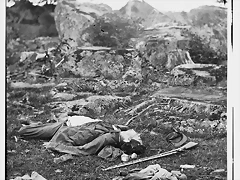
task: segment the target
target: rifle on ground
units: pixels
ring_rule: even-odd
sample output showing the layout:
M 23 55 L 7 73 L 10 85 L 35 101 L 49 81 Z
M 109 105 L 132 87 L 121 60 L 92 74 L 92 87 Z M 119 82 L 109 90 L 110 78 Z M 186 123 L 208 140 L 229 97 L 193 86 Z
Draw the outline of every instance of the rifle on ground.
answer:
M 159 158 L 174 154 L 175 154 L 194 147 L 198 145 L 199 144 L 194 142 L 190 142 L 186 144 L 181 147 L 180 147 L 176 149 L 159 154 L 148 157 L 142 158 L 135 160 L 123 163 L 121 163 L 117 165 L 116 165 L 103 169 L 103 171 L 105 171 L 118 168 L 127 166 L 135 164 L 142 162 L 143 162 Z

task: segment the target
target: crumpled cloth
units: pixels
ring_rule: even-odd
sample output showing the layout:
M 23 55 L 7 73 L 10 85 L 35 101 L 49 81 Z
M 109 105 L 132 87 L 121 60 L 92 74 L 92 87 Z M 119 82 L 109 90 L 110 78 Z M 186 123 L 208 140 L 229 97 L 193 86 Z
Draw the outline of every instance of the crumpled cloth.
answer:
M 87 123 L 92 122 L 94 122 L 103 121 L 98 119 L 93 119 L 89 117 L 83 116 L 72 116 L 67 118 L 69 119 L 66 121 L 67 126 L 80 126 Z
M 64 122 L 60 122 L 56 123 L 40 124 L 33 124 L 21 127 L 19 131 L 18 130 L 19 135 L 27 139 L 37 139 L 46 140 L 50 140 L 55 134 L 64 124 Z
M 123 154 L 123 151 L 121 149 L 111 146 L 105 146 L 98 154 L 98 156 L 104 159 L 109 161 L 113 161 L 117 159 L 115 158 L 117 158 Z
M 120 136 L 123 142 L 130 142 L 131 139 L 133 139 L 139 142 L 141 143 L 139 144 L 143 144 L 139 133 L 138 133 L 132 129 L 125 131 L 121 131 L 120 134 Z
M 146 168 L 141 170 L 141 171 L 134 173 L 132 173 L 127 176 L 122 179 L 124 180 L 147 180 L 145 179 L 152 180 L 178 180 L 177 176 L 173 173 L 170 172 L 163 168 L 158 164 L 154 165 L 150 165 Z
M 96 154 L 101 151 L 101 149 L 108 145 L 115 146 L 119 145 L 119 134 L 118 132 L 116 133 L 110 124 L 105 122 L 92 122 L 79 126 L 71 126 L 73 127 L 64 126 L 58 131 L 46 146 L 46 148 L 52 150 L 64 153 L 66 153 L 74 155 L 91 155 Z

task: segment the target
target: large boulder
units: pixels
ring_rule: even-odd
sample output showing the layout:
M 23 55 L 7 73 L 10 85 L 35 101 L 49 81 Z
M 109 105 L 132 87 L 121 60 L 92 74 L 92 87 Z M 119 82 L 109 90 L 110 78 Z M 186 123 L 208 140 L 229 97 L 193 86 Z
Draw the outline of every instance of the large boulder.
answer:
M 177 66 L 183 64 L 194 64 L 194 63 L 191 58 L 189 52 L 185 50 L 178 49 L 175 51 L 169 52 L 167 58 L 167 62 L 165 67 L 168 69 L 172 69 Z
M 131 92 L 135 90 L 139 85 L 142 80 L 141 58 L 139 58 L 138 54 L 135 50 L 131 49 L 114 49 L 103 47 L 81 47 L 68 57 L 66 61 L 61 65 L 63 73 L 62 72 L 62 77 L 80 77 L 87 80 L 83 82 L 77 82 L 79 91 L 85 91 L 102 94 L 108 94 L 108 92 Z
M 67 70 L 72 72 L 74 75 L 82 77 L 91 77 L 102 76 L 107 79 L 118 79 L 122 76 L 123 72 L 123 68 L 124 60 L 123 56 L 116 54 L 111 54 L 107 52 L 101 51 L 94 52 L 88 51 L 83 51 L 79 50 L 81 51 L 75 51 L 76 57 L 77 58 L 72 58 L 63 65 L 64 69 L 68 69 Z
M 227 74 L 227 66 L 224 65 L 218 66 L 214 64 L 183 64 L 174 68 L 170 73 L 174 76 L 174 80 L 173 84 L 176 85 L 196 85 L 200 84 L 215 85 L 220 82 L 225 80 L 226 82 Z
M 133 59 L 131 58 L 134 51 L 131 49 L 127 50 L 129 49 L 121 50 L 123 49 L 115 50 L 110 48 L 102 47 L 80 47 L 82 48 L 77 48 L 77 49 L 74 53 L 69 56 L 68 57 L 68 61 L 66 61 L 63 65 L 64 72 L 65 71 L 67 71 L 78 77 L 92 77 L 90 78 L 99 77 L 104 77 L 104 79 L 108 79 L 113 80 L 120 79 L 124 75 L 128 68 L 128 67 L 132 66 L 134 68 L 138 68 L 136 67 L 136 63 L 133 63 Z
M 59 34 L 60 39 L 68 40 L 70 39 L 71 46 L 80 46 L 84 44 L 85 44 L 85 34 L 83 34 L 84 30 L 91 24 L 92 24 L 97 17 L 110 12 L 112 11 L 111 7 L 108 6 L 104 4 L 96 2 L 97 1 L 91 1 L 91 3 L 84 0 L 77 0 L 73 1 L 59 0 L 57 5 L 55 9 L 55 17 L 56 27 Z
M 139 47 L 144 53 L 144 56 L 149 63 L 157 69 L 162 70 L 166 70 L 170 71 L 171 70 L 175 67 L 182 64 L 194 64 L 194 63 L 191 58 L 188 51 L 187 52 L 186 48 L 188 45 L 188 41 L 186 40 L 179 40 L 175 38 L 171 37 L 165 37 L 167 38 L 153 39 L 146 41 L 145 45 L 145 49 L 142 49 L 144 44 L 142 41 Z

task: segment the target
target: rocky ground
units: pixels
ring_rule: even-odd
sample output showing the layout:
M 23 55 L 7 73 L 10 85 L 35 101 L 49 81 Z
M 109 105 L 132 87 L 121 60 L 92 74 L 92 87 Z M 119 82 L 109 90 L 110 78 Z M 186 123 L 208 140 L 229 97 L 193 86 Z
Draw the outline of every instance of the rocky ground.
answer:
M 137 168 L 144 168 L 152 164 L 159 164 L 167 170 L 180 170 L 180 165 L 186 164 L 195 165 L 194 169 L 183 170 L 189 179 L 226 179 L 227 159 L 226 104 L 226 79 L 222 67 L 193 65 L 192 67 L 184 66 L 178 66 L 169 73 L 145 68 L 139 62 L 132 50 L 116 51 L 97 49 L 87 50 L 79 49 L 65 57 L 66 51 L 62 49 L 60 54 L 50 61 L 45 55 L 41 45 L 34 46 L 44 40 L 35 40 L 35 44 L 27 41 L 24 45 L 19 42 L 14 42 L 13 49 L 17 46 L 21 53 L 14 56 L 8 57 L 7 92 L 7 116 L 6 120 L 7 128 L 7 180 L 12 178 L 36 171 L 47 179 L 111 179 L 119 175 L 120 171 L 127 171 Z M 127 123 L 138 132 L 148 127 L 141 136 L 147 148 L 146 153 L 140 156 L 145 157 L 175 148 L 165 140 L 166 136 L 174 128 L 184 133 L 191 141 L 199 143 L 196 148 L 179 154 L 134 165 L 119 169 L 103 172 L 102 169 L 112 165 L 120 163 L 120 159 L 114 162 L 108 162 L 93 156 L 81 156 L 60 164 L 54 164 L 53 159 L 62 155 L 46 150 L 43 145 L 43 141 L 35 140 L 27 141 L 19 138 L 17 132 L 23 121 L 40 122 L 45 123 L 55 120 L 62 121 L 66 119 L 69 113 L 74 113 L 118 124 L 123 124 Z M 56 51 L 56 44 L 52 43 L 48 48 L 50 56 Z M 21 47 L 25 49 L 34 53 L 22 53 Z M 219 172 L 214 171 L 224 169 Z

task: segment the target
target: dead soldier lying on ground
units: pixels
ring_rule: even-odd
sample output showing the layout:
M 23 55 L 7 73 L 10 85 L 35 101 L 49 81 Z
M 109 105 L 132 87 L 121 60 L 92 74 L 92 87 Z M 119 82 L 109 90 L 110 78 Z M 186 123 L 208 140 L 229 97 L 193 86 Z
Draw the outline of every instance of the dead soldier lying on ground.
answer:
M 142 154 L 146 149 L 142 142 L 139 134 L 132 129 L 130 129 L 126 126 L 116 125 L 111 124 L 98 119 L 92 119 L 88 117 L 82 116 L 73 116 L 68 118 L 68 120 L 63 122 L 50 123 L 46 124 L 32 124 L 22 127 L 19 131 L 20 136 L 26 139 L 32 139 L 51 140 L 48 142 L 44 143 L 44 145 L 47 149 L 64 153 L 75 155 L 97 155 L 105 159 L 113 160 L 124 153 L 130 155 L 134 153 L 138 154 Z

